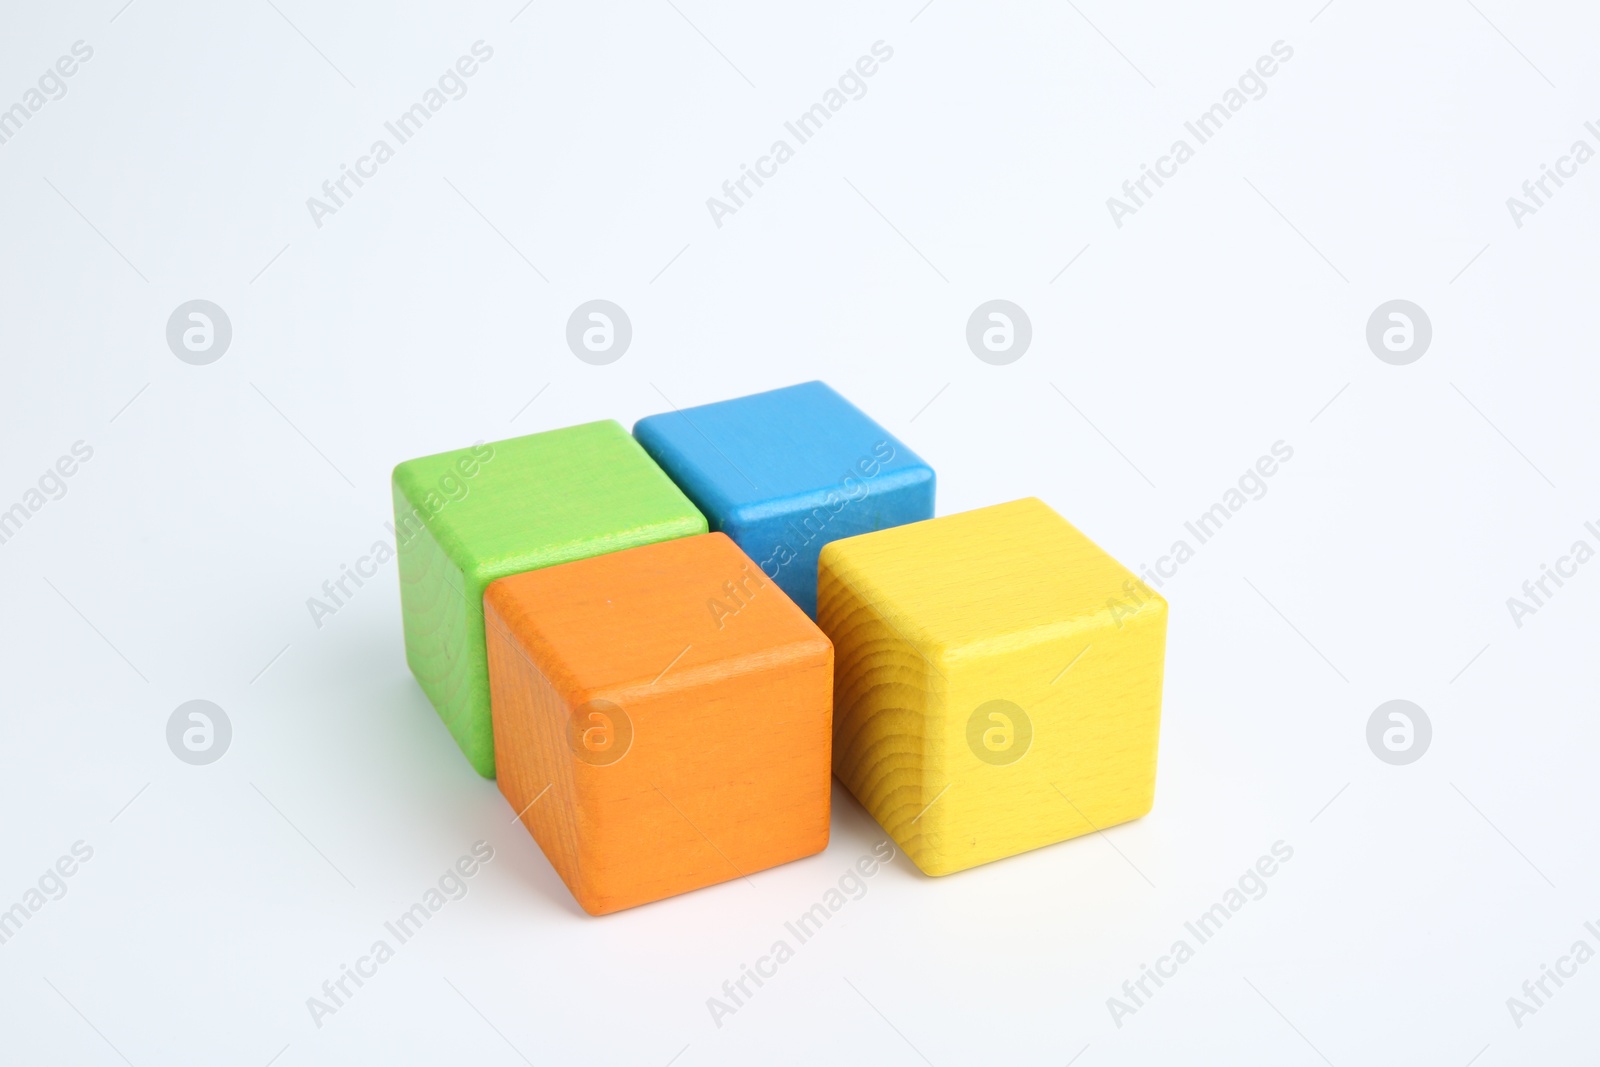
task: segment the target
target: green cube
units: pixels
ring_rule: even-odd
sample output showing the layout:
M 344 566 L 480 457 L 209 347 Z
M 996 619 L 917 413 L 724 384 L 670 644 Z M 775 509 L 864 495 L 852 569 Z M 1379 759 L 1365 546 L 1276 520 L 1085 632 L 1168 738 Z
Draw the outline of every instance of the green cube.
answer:
M 606 420 L 409 460 L 394 468 L 392 482 L 407 664 L 474 768 L 485 777 L 494 777 L 495 767 L 482 602 L 487 584 L 502 577 L 632 547 L 707 532 L 706 519 L 619 423 Z

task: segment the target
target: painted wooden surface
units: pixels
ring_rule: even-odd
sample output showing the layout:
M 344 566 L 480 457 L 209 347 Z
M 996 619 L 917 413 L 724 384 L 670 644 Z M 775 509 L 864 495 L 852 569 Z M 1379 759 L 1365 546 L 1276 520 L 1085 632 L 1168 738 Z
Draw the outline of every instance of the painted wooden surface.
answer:
M 483 590 L 496 578 L 611 551 L 707 531 L 704 517 L 616 421 L 601 421 L 409 460 L 395 467 L 392 482 L 407 664 L 474 768 L 488 778 L 495 774 L 482 605 Z
M 835 773 L 923 871 L 935 875 L 950 873 L 1143 816 L 1153 804 L 1167 614 L 1165 601 L 1042 502 L 1030 498 L 835 542 L 821 550 L 818 623 L 836 646 Z
M 818 852 L 828 844 L 833 649 L 816 625 L 724 535 L 706 533 L 503 578 L 489 585 L 484 603 L 499 787 L 581 906 L 592 914 L 604 914 L 724 881 Z
M 726 533 L 810 615 L 815 616 L 817 555 L 828 541 L 933 517 L 935 472 L 900 441 L 823 382 L 812 382 L 645 418 L 636 423 L 633 434 L 705 514 L 712 529 Z

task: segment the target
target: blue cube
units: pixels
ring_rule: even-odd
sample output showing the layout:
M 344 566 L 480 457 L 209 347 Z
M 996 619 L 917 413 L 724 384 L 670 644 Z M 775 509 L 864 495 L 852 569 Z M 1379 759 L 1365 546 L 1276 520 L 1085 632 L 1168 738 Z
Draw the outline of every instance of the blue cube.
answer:
M 739 398 L 642 418 L 634 425 L 634 437 L 708 519 L 711 530 L 724 532 L 812 618 L 816 613 L 818 557 L 822 546 L 832 541 L 934 517 L 935 472 L 899 440 L 823 382 L 814 381 Z

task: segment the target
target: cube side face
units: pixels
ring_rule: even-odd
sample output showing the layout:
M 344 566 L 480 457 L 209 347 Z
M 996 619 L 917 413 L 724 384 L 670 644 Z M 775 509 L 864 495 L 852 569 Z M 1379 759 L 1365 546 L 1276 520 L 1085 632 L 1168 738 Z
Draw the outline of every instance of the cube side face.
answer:
M 818 649 L 815 654 L 766 669 L 656 694 L 644 686 L 600 696 L 620 708 L 632 731 L 631 748 L 616 763 L 576 763 L 576 812 L 582 880 L 579 902 L 591 914 L 607 914 L 745 876 L 822 851 L 828 843 L 831 794 L 832 649 Z
M 838 489 L 754 508 L 739 509 L 720 520 L 722 529 L 813 619 L 817 616 L 818 561 L 822 549 L 832 541 L 933 518 L 935 481 L 931 468 L 920 467 L 900 472 L 879 482 L 857 482 L 850 490 Z
M 946 798 L 923 818 L 938 846 L 927 870 L 938 875 L 961 870 L 1143 817 L 1153 806 L 1165 653 L 1166 605 L 1159 598 L 1117 625 L 1102 621 L 1063 629 L 1039 641 L 947 659 L 950 688 L 948 711 L 938 731 L 951 788 Z
M 426 523 L 417 518 L 412 504 L 397 482 L 394 488 L 396 544 L 407 665 L 472 766 L 484 777 L 493 777 L 495 771 L 487 671 L 474 666 L 485 661 L 481 592 L 471 590 L 462 566 L 447 553 Z
M 574 896 L 583 899 L 575 802 L 574 765 L 564 727 L 573 711 L 523 649 L 492 597 L 484 602 L 487 627 L 487 658 L 492 699 L 493 734 L 497 753 L 497 786 Z
M 476 771 L 489 778 L 495 775 L 489 685 L 481 601 L 488 584 L 502 577 L 607 552 L 705 532 L 705 518 L 617 422 L 607 420 L 410 460 L 395 467 L 393 486 L 408 664 Z
M 935 658 L 912 643 L 885 615 L 886 606 L 872 603 L 864 576 L 852 570 L 846 554 L 824 552 L 818 579 L 818 625 L 835 645 L 833 760 L 834 773 L 907 855 L 925 872 L 938 865 L 940 837 L 928 816 L 943 802 L 945 750 L 939 735 L 946 704 L 944 686 Z

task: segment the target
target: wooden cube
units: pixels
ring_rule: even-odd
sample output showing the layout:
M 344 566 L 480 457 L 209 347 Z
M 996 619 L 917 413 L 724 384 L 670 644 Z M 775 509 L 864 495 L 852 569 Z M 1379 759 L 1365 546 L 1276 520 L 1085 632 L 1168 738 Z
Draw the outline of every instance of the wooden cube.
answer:
M 828 844 L 833 649 L 816 625 L 723 534 L 705 534 L 622 551 L 501 579 L 487 588 L 485 610 L 499 787 L 581 906 L 592 915 L 609 913 L 742 876 L 818 852 Z
M 1042 502 L 1026 499 L 834 542 L 821 550 L 818 623 L 836 648 L 834 772 L 925 873 L 947 874 L 1141 817 L 1151 809 L 1154 793 L 1167 612 L 1163 599 Z
M 633 434 L 706 516 L 712 530 L 727 533 L 807 614 L 815 617 L 818 552 L 829 541 L 933 517 L 935 472 L 899 440 L 823 382 L 816 381 L 645 418 L 636 423 Z
M 407 461 L 395 467 L 392 480 L 406 655 L 411 670 L 473 767 L 488 778 L 495 774 L 482 601 L 486 587 L 497 578 L 593 555 L 707 531 L 703 516 L 617 422 L 608 420 L 506 440 Z

